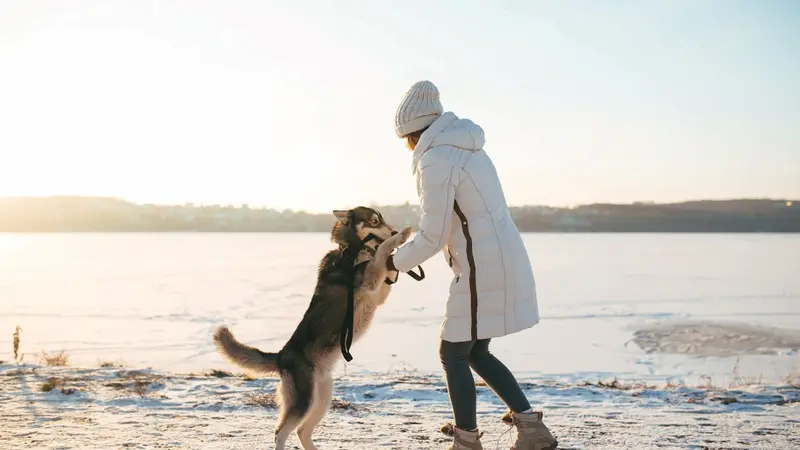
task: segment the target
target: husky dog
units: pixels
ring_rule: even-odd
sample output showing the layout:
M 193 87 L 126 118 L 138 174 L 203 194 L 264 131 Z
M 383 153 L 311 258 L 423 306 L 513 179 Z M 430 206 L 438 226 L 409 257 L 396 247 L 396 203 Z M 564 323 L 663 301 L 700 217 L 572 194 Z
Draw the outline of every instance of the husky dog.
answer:
M 225 325 L 216 329 L 213 338 L 219 351 L 231 361 L 249 371 L 265 374 L 279 374 L 281 380 L 278 390 L 280 412 L 275 431 L 274 441 L 276 450 L 284 450 L 287 438 L 295 429 L 304 450 L 317 450 L 310 437 L 327 412 L 332 394 L 332 371 L 340 356 L 340 329 L 346 314 L 349 287 L 353 285 L 354 301 L 354 341 L 363 335 L 372 320 L 377 307 L 384 303 L 392 288 L 384 280 L 398 277 L 397 271 L 388 271 L 386 264 L 389 255 L 409 238 L 412 229 L 408 226 L 399 233 L 384 221 L 380 213 L 368 207 L 358 207 L 351 210 L 334 210 L 337 220 L 331 232 L 331 240 L 340 246 L 325 255 L 320 263 L 316 288 L 307 311 L 290 339 L 278 353 L 267 353 L 239 342 Z M 354 263 L 345 258 L 345 248 L 361 248 Z M 356 264 L 369 261 L 356 267 L 354 279 L 352 264 Z

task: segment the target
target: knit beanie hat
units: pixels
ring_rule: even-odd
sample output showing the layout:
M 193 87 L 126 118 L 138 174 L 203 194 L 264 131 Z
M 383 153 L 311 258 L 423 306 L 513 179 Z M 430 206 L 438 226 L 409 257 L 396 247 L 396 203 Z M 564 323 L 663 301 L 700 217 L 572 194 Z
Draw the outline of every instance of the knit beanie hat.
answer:
M 443 112 L 437 87 L 430 81 L 424 80 L 414 84 L 406 93 L 396 112 L 395 123 L 395 127 L 398 137 L 403 137 L 409 134 L 423 129 L 429 126 L 439 118 Z

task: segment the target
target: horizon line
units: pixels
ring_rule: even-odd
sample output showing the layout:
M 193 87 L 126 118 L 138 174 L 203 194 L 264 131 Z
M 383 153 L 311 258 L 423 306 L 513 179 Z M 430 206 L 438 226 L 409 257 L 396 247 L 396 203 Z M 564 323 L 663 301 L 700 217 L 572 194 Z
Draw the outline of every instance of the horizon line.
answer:
M 74 195 L 49 195 L 45 196 L 0 196 L 0 201 L 7 200 L 35 200 L 67 198 L 71 199 L 102 200 L 121 202 L 139 206 L 184 207 L 188 205 L 199 208 L 216 206 L 240 208 L 244 205 L 249 208 L 264 209 L 270 209 L 278 211 L 285 211 L 302 212 L 312 214 L 323 214 L 339 208 L 317 211 L 305 209 L 281 208 L 268 205 L 242 202 L 234 203 L 205 203 L 193 201 L 186 201 L 182 203 L 158 202 L 137 202 L 120 197 L 108 196 Z M 567 209 L 573 209 L 583 206 L 606 205 L 617 205 L 621 206 L 632 205 L 640 205 L 661 206 L 703 202 L 764 201 L 794 203 L 800 204 L 800 199 L 765 197 L 744 197 L 712 198 L 711 197 L 661 202 L 650 200 L 638 200 L 625 203 L 621 202 L 593 202 L 558 206 L 543 204 L 508 204 L 509 208 L 541 207 Z M 377 207 L 418 206 L 418 203 L 407 202 L 401 203 L 376 204 L 374 201 L 368 204 L 349 206 L 353 208 L 358 206 Z

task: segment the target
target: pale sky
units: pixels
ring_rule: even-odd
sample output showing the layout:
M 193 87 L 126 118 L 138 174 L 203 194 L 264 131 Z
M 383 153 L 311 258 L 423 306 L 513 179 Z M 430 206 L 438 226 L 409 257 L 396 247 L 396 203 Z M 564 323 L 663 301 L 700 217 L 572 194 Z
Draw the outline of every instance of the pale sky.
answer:
M 438 85 L 445 108 L 482 126 L 510 204 L 572 205 L 591 202 L 672 201 L 706 198 L 757 197 L 800 198 L 800 1 L 706 1 L 366 1 L 87 1 L 1 0 L 0 5 L 0 196 L 83 195 L 114 196 L 137 202 L 174 203 L 247 203 L 320 212 L 360 204 L 418 202 L 408 152 L 393 131 L 394 112 L 406 89 L 416 81 L 427 78 Z

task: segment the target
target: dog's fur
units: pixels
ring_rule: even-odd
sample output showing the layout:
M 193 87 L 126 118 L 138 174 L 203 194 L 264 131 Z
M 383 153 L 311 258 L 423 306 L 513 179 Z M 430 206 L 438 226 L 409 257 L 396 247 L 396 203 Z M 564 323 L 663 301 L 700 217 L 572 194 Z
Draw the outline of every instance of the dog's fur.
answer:
M 331 232 L 331 240 L 340 247 L 329 252 L 320 263 L 316 288 L 307 311 L 290 339 L 279 353 L 266 353 L 237 341 L 226 326 L 221 326 L 214 332 L 214 340 L 220 352 L 234 363 L 252 372 L 267 374 L 279 374 L 281 381 L 278 389 L 280 412 L 274 435 L 275 449 L 283 450 L 290 433 L 295 429 L 304 450 L 316 450 L 311 438 L 314 429 L 321 421 L 329 408 L 332 392 L 332 371 L 341 356 L 339 342 L 341 326 L 345 316 L 349 285 L 354 282 L 354 342 L 365 333 L 378 306 L 384 303 L 392 288 L 383 281 L 388 277 L 395 280 L 398 272 L 386 270 L 386 262 L 393 250 L 406 242 L 411 232 L 410 226 L 399 233 L 384 221 L 380 213 L 370 208 L 358 207 L 350 211 L 334 210 L 337 220 Z M 355 263 L 370 260 L 357 268 L 355 278 L 352 280 L 352 267 L 344 267 L 343 250 L 350 245 L 357 245 L 371 233 L 378 238 L 364 244 L 368 247 L 360 252 Z

